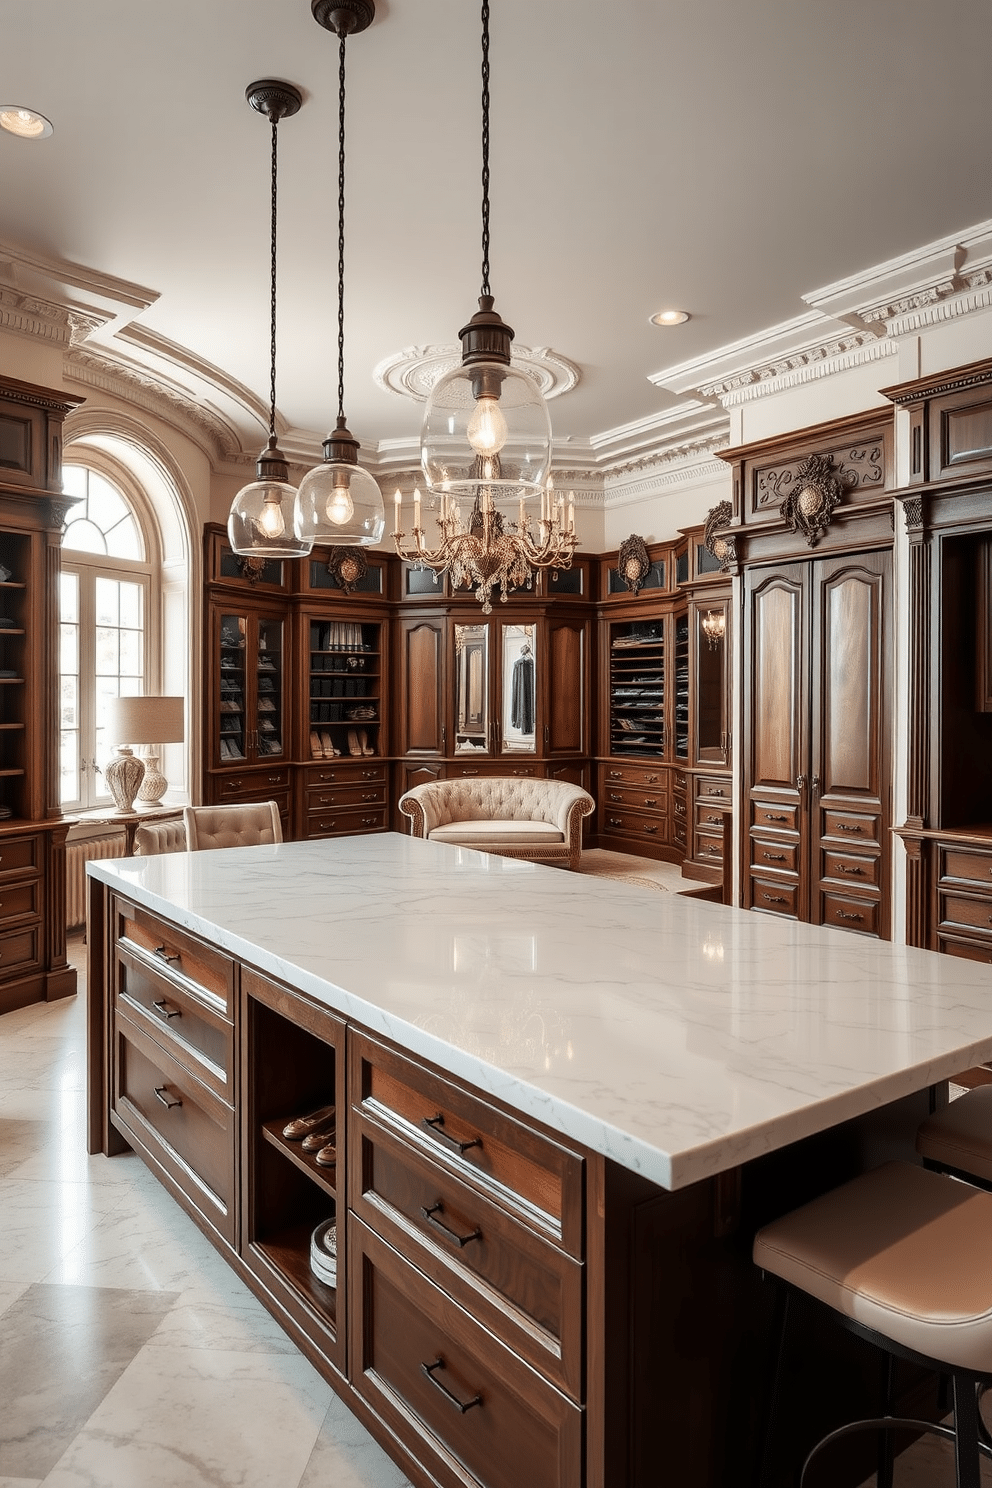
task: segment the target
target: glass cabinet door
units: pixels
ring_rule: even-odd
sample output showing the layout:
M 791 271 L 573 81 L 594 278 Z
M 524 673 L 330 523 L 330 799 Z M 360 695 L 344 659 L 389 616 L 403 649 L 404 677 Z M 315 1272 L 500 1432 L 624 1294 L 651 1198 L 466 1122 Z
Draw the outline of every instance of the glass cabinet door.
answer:
M 535 754 L 537 739 L 537 667 L 535 626 L 531 624 L 507 624 L 502 627 L 500 749 L 503 754 Z
M 219 713 L 218 762 L 222 765 L 246 761 L 249 739 L 246 712 L 246 665 L 248 618 L 244 615 L 225 613 L 220 616 L 219 647 Z
M 697 762 L 724 764 L 728 762 L 728 738 L 727 605 L 725 600 L 700 603 L 696 611 L 695 658 L 695 755 Z
M 467 754 L 488 752 L 490 745 L 489 662 L 489 626 L 485 624 L 455 624 L 454 629 L 455 669 L 455 754 Z
M 274 618 L 258 617 L 253 663 L 255 676 L 252 744 L 255 756 L 259 759 L 281 757 L 284 753 L 284 704 L 283 621 Z

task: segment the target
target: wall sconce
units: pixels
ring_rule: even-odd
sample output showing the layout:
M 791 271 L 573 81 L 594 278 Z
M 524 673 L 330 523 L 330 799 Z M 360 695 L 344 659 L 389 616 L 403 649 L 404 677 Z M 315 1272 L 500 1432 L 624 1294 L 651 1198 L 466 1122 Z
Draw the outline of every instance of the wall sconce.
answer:
M 701 620 L 701 625 L 711 649 L 717 649 L 725 637 L 726 623 L 726 617 L 724 611 L 707 611 Z

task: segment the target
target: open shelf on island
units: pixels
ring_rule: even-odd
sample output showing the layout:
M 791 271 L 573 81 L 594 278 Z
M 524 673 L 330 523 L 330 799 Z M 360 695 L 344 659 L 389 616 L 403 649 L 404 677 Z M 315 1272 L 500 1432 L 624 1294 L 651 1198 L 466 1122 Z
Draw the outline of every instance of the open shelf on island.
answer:
M 335 1181 L 336 1167 L 325 1168 L 316 1164 L 316 1155 L 304 1152 L 300 1143 L 287 1140 L 282 1134 L 283 1127 L 293 1119 L 291 1115 L 262 1123 L 262 1134 L 264 1139 L 298 1168 L 316 1182 L 332 1199 L 336 1200 L 337 1194 Z
M 325 1322 L 336 1328 L 337 1318 L 337 1289 L 322 1282 L 311 1271 L 309 1261 L 312 1226 L 308 1224 L 299 1224 L 260 1240 L 255 1240 L 252 1246 Z

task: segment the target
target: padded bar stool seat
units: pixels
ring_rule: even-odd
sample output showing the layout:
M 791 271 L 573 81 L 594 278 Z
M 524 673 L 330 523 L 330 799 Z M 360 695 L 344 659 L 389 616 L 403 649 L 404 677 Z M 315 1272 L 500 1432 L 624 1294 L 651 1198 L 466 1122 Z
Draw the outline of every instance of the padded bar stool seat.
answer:
M 925 1120 L 917 1131 L 916 1149 L 926 1161 L 938 1167 L 969 1174 L 992 1186 L 992 1085 L 982 1085 L 974 1088 Z
M 979 1380 L 992 1373 L 992 1194 L 921 1167 L 894 1162 L 859 1177 L 764 1227 L 754 1239 L 753 1258 L 758 1267 L 830 1307 L 844 1324 L 889 1352 L 953 1376 L 958 1482 L 961 1488 L 979 1488 L 979 1432 L 976 1391 Z M 856 1429 L 896 1425 L 893 1417 L 843 1427 L 819 1444 L 814 1453 L 834 1437 Z M 946 1436 L 947 1428 L 926 1426 Z

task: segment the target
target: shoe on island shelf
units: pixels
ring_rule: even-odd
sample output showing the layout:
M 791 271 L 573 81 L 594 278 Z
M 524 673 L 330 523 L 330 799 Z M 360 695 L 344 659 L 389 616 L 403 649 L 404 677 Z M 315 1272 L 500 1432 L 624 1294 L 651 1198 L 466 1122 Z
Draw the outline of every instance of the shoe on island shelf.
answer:
M 336 1148 L 334 1142 L 330 1142 L 318 1150 L 315 1157 L 315 1162 L 320 1166 L 333 1169 L 336 1164 Z
M 316 1153 L 329 1145 L 333 1147 L 336 1139 L 335 1119 L 332 1115 L 326 1124 L 320 1125 L 303 1138 L 302 1147 L 305 1152 Z
M 282 1133 L 283 1137 L 289 1140 L 301 1140 L 322 1123 L 334 1119 L 335 1109 L 333 1104 L 320 1108 L 306 1115 L 293 1119 L 284 1126 Z

